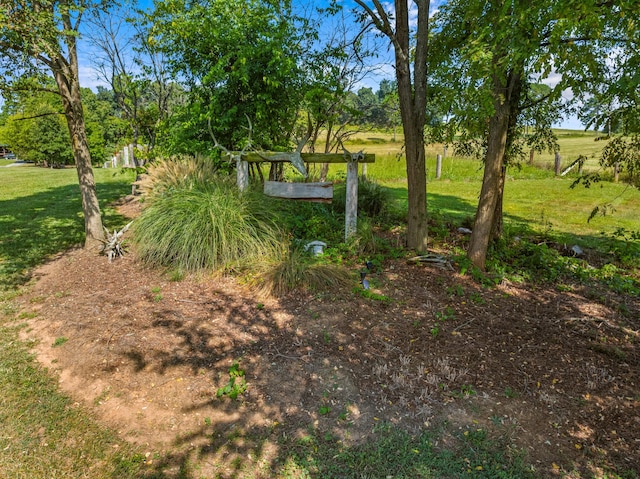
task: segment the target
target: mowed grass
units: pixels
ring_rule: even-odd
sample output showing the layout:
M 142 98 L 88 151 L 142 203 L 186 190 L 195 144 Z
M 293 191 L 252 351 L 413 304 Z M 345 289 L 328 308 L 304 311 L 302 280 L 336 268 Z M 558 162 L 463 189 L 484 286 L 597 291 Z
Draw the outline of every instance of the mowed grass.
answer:
M 36 363 L 26 345 L 18 340 L 21 318 L 11 300 L 28 278 L 28 270 L 45 261 L 51 255 L 83 242 L 84 224 L 81 215 L 80 197 L 75 169 L 53 170 L 31 167 L 0 168 L 0 295 L 0 477 L 33 479 L 94 477 L 99 478 L 138 478 L 145 458 L 111 432 L 95 423 L 85 412 L 58 391 L 56 380 Z M 131 173 L 113 175 L 113 171 L 96 170 L 98 189 L 107 224 L 122 221 L 106 204 L 130 191 Z
M 0 288 L 14 286 L 28 280 L 29 269 L 41 263 L 48 257 L 73 246 L 82 244 L 84 240 L 84 222 L 81 210 L 81 200 L 76 171 L 74 168 L 58 169 L 45 169 L 31 166 L 0 168 L 0 260 Z M 130 184 L 133 180 L 133 172 L 122 173 L 118 170 L 96 169 L 95 174 L 105 227 L 118 227 L 122 221 L 108 205 L 113 200 L 130 192 Z
M 555 177 L 553 170 L 553 154 L 536 155 L 533 166 L 526 163 L 508 170 L 504 201 L 505 227 L 517 227 L 524 224 L 557 236 L 559 241 L 577 241 L 586 246 L 594 246 L 604 235 L 610 235 L 620 228 L 632 231 L 640 230 L 640 191 L 623 183 L 602 182 L 587 188 L 580 185 L 570 188 L 576 177 L 575 170 L 562 177 Z M 482 182 L 483 170 L 482 162 L 474 159 L 453 157 L 451 148 L 445 153 L 442 145 L 428 145 L 427 150 L 427 190 L 429 212 L 441 213 L 454 220 L 467 223 L 475 214 Z M 406 211 L 406 164 L 398 143 L 382 143 L 383 139 L 391 140 L 393 134 L 386 132 L 359 133 L 351 145 L 346 147 L 353 151 L 362 150 L 367 153 L 376 153 L 376 161 L 366 167 L 368 177 L 375 179 L 391 190 L 400 212 Z M 582 154 L 590 157 L 588 164 L 591 169 L 597 169 L 597 157 L 607 142 L 594 140 L 596 133 L 568 130 L 556 130 L 558 137 L 565 166 Z M 595 206 L 610 205 L 614 210 L 605 216 L 599 215 L 587 221 Z M 331 165 L 331 176 L 341 179 L 346 168 L 342 165 Z M 436 154 L 442 155 L 441 177 L 436 179 Z

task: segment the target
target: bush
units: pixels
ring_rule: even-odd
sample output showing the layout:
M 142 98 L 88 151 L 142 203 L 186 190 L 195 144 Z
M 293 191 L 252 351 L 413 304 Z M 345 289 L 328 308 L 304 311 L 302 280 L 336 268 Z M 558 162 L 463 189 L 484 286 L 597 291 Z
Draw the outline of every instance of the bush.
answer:
M 262 198 L 248 192 L 241 194 L 230 180 L 218 180 L 205 184 L 194 182 L 189 188 L 184 185 L 174 187 L 154 196 L 154 200 L 142 213 L 140 217 L 134 224 L 134 240 L 141 258 L 151 265 L 172 267 L 177 270 L 192 271 L 203 269 L 231 269 L 277 257 L 282 248 L 282 233 L 276 226 L 271 215 L 263 208 Z
M 329 204 L 265 197 L 262 199 L 278 217 L 279 224 L 296 239 L 304 241 L 321 240 L 330 244 L 336 244 L 344 240 L 344 212 L 340 215 L 334 211 Z
M 359 178 L 358 185 L 358 212 L 366 215 L 371 218 L 378 218 L 386 212 L 390 199 L 389 192 L 376 182 L 367 179 Z M 334 211 L 344 214 L 346 206 L 346 189 L 344 185 L 335 189 L 334 196 L 332 204 Z

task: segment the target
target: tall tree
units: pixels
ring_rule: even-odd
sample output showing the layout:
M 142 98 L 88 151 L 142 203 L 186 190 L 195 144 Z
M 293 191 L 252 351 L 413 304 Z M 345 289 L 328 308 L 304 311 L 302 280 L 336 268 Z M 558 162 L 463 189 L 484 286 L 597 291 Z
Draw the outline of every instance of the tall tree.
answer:
M 405 141 L 408 195 L 407 246 L 418 251 L 427 251 L 427 226 L 425 142 L 424 136 L 427 104 L 427 60 L 429 52 L 429 0 L 403 0 L 394 2 L 395 10 L 393 15 L 379 0 L 372 0 L 372 6 L 364 0 L 355 0 L 356 4 L 362 9 L 363 17 L 389 39 L 394 49 L 397 88 Z M 415 32 L 412 30 L 413 18 L 410 19 L 410 7 L 414 2 L 417 8 Z
M 342 8 L 331 4 L 328 8 L 317 10 L 321 18 L 310 20 L 326 27 L 318 33 L 317 47 L 304 58 L 303 64 L 306 73 L 307 83 L 303 107 L 311 124 L 311 137 L 309 141 L 310 151 L 318 151 L 316 144 L 320 138 L 320 133 L 324 134 L 324 146 L 322 150 L 325 154 L 339 149 L 345 139 L 354 132 L 349 126 L 353 124 L 358 112 L 353 92 L 357 84 L 362 81 L 371 70 L 365 61 L 373 55 L 377 45 L 369 43 L 368 39 L 353 29 L 354 18 Z M 323 164 L 320 176 L 322 182 L 328 173 L 328 164 Z
M 67 125 L 62 114 L 62 108 L 59 96 L 48 92 L 17 92 L 6 98 L 2 110 L 8 114 L 5 122 L 0 128 L 0 142 L 9 144 L 18 157 L 45 166 L 72 164 L 73 160 Z
M 98 8 L 106 2 L 94 3 L 87 0 L 35 0 L 27 2 L 1 1 L 0 6 L 0 60 L 2 69 L 11 76 L 5 76 L 0 86 L 3 90 L 28 87 L 27 83 L 19 81 L 23 74 L 31 76 L 46 69 L 54 78 L 58 88 L 54 91 L 61 97 L 65 117 L 70 134 L 74 159 L 79 180 L 86 233 L 85 247 L 97 246 L 104 237 L 104 233 L 86 133 L 79 78 L 77 42 L 83 13 L 89 8 Z
M 231 148 L 241 146 L 246 138 L 247 116 L 251 119 L 254 128 L 252 138 L 255 146 L 272 149 L 287 147 L 304 90 L 304 77 L 298 61 L 306 49 L 307 29 L 291 11 L 290 1 L 247 0 L 212 0 L 200 2 L 165 0 L 155 3 L 155 10 L 149 17 L 149 37 L 167 56 L 174 72 L 186 81 L 190 90 L 192 104 L 188 109 L 200 117 L 194 119 L 189 131 L 203 139 L 208 138 L 207 120 L 211 120 L 217 139 Z
M 95 52 L 93 59 L 99 78 L 109 85 L 123 117 L 128 121 L 131 133 L 133 160 L 134 165 L 138 165 L 135 153 L 139 140 L 139 119 L 143 94 L 143 82 L 136 77 L 133 46 L 133 32 L 127 20 L 135 14 L 129 5 L 125 5 L 116 12 L 94 11 L 88 18 L 92 28 L 87 38 L 94 47 Z
M 460 76 L 468 92 L 474 90 L 477 112 L 470 115 L 477 122 L 484 121 L 477 113 L 483 114 L 487 127 L 484 177 L 473 231 L 467 255 L 475 265 L 484 269 L 489 244 L 497 223 L 502 220 L 501 200 L 509 148 L 514 142 L 519 118 L 531 97 L 527 93 L 531 85 L 549 78 L 553 72 L 562 78 L 551 90 L 535 101 L 557 101 L 569 87 L 576 96 L 591 90 L 603 79 L 608 67 L 606 60 L 613 47 L 630 40 L 630 29 L 637 20 L 637 3 L 620 0 L 591 0 L 578 2 L 574 0 L 545 0 L 540 2 L 492 0 L 450 0 L 439 12 L 437 24 L 438 35 L 442 40 L 440 51 L 451 59 L 450 65 L 456 69 L 455 73 L 449 72 L 452 77 Z

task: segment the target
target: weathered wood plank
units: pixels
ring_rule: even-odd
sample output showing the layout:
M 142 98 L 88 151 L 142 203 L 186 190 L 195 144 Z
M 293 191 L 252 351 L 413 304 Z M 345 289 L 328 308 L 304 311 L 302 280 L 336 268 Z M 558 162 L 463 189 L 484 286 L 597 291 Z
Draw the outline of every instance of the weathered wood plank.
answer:
M 247 152 L 242 155 L 243 160 L 251 163 L 258 162 L 283 162 L 290 161 L 288 156 L 292 153 L 270 152 Z M 305 163 L 347 163 L 351 159 L 343 154 L 302 153 L 301 156 Z M 375 154 L 363 154 L 361 159 L 357 159 L 359 163 L 375 163 Z
M 293 183 L 269 181 L 264 181 L 264 195 L 290 199 L 327 200 L 333 199 L 333 183 L 329 182 L 313 183 Z
M 347 165 L 346 199 L 345 222 L 345 240 L 347 240 L 356 233 L 357 229 L 358 188 L 358 162 L 354 161 L 350 161 Z

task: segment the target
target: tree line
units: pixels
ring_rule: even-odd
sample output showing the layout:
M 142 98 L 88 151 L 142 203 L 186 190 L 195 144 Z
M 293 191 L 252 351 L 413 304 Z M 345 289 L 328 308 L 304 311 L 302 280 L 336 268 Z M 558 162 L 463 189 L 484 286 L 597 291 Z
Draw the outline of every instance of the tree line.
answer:
M 638 168 L 638 86 L 640 3 L 627 0 L 544 0 L 537 2 L 490 0 L 449 0 L 434 7 L 428 0 L 398 1 L 390 6 L 377 0 L 355 0 L 351 10 L 339 2 L 324 2 L 319 6 L 286 0 L 158 0 L 148 12 L 108 1 L 74 0 L 39 0 L 28 4 L 4 4 L 0 13 L 0 67 L 4 73 L 0 85 L 5 101 L 1 121 L 15 148 L 37 158 L 55 158 L 76 164 L 82 193 L 88 244 L 101 239 L 102 231 L 91 170 L 92 159 L 98 163 L 122 140 L 144 146 L 147 157 L 177 153 L 199 153 L 214 157 L 212 134 L 228 149 L 242 149 L 247 142 L 249 121 L 254 148 L 286 151 L 303 141 L 311 151 L 327 152 L 339 150 L 350 127 L 402 127 L 406 156 L 408 189 L 407 246 L 423 252 L 428 247 L 424 142 L 439 141 L 476 153 L 484 162 L 484 178 L 468 254 L 474 265 L 484 269 L 489 243 L 502 235 L 502 199 L 507 168 L 529 151 L 558 148 L 550 125 L 576 109 L 588 126 L 614 125 L 620 135 L 602 162 L 622 162 L 632 175 Z M 78 49 L 87 45 L 105 87 L 95 92 L 79 87 Z M 390 51 L 396 78 L 380 83 L 378 91 L 359 87 Z M 28 144 L 35 136 L 44 140 L 38 148 Z M 65 147 L 64 124 L 72 141 Z M 523 134 L 528 126 L 534 134 Z

